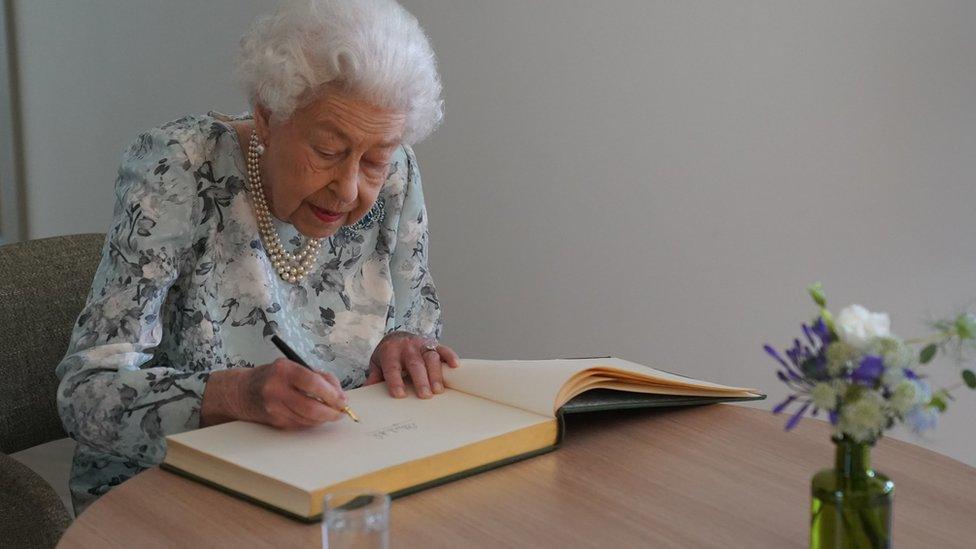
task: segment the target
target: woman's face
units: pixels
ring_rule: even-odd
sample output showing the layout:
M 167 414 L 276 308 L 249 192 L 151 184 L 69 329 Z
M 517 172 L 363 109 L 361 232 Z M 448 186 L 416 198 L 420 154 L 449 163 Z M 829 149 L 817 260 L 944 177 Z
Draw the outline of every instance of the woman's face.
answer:
M 390 160 L 402 137 L 406 118 L 403 112 L 383 109 L 345 95 L 330 94 L 296 110 L 286 121 L 270 122 L 270 113 L 259 106 L 255 114 L 255 128 L 266 150 L 260 160 L 262 180 L 273 215 L 292 224 L 303 235 L 314 238 L 329 237 L 344 225 L 354 224 L 369 211 L 386 179 Z

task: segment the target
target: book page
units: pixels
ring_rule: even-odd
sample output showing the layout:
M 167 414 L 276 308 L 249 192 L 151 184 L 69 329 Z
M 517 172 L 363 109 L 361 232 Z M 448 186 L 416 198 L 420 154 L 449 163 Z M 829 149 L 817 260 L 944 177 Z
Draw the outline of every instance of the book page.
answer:
M 554 403 L 560 390 L 575 374 L 599 363 L 597 359 L 575 360 L 540 360 L 536 361 L 518 360 L 493 360 L 461 359 L 459 369 L 443 368 L 444 381 L 447 387 L 483 397 L 498 402 L 550 417 L 555 417 Z
M 641 392 L 654 392 L 662 394 L 688 394 L 722 396 L 732 394 L 750 395 L 758 392 L 752 389 L 726 386 L 673 374 L 617 358 L 595 358 L 589 359 L 516 360 L 499 361 L 495 360 L 462 359 L 459 369 L 444 369 L 445 384 L 451 388 L 477 395 L 539 414 L 555 417 L 556 410 L 564 403 L 561 393 L 572 394 L 577 383 L 585 383 L 584 379 L 574 379 L 594 375 L 617 380 L 613 388 Z M 637 389 L 641 385 L 657 387 L 655 391 Z
M 174 435 L 166 439 L 186 445 L 241 467 L 297 487 L 309 492 L 395 465 L 423 458 L 551 420 L 536 414 L 449 389 L 431 399 L 423 400 L 411 395 L 403 399 L 395 399 L 389 396 L 384 383 L 348 391 L 349 405 L 362 420 L 359 424 L 346 417 L 338 421 L 301 431 L 283 431 L 264 425 L 238 421 Z

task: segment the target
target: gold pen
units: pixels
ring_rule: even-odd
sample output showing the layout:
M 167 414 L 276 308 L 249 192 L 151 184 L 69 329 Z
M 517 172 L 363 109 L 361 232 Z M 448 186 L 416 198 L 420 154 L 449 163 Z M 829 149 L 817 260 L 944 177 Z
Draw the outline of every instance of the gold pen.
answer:
M 355 422 L 359 422 L 359 419 L 349 406 L 346 406 L 339 410 L 339 411 L 346 414 Z M 327 406 L 332 406 L 319 396 L 309 393 L 303 391 L 303 394 L 307 397 L 317 401 Z
M 311 371 L 316 372 L 303 359 L 282 340 L 276 335 L 272 335 L 272 341 L 275 345 L 288 359 L 301 365 Z M 358 423 L 359 419 L 349 406 L 345 406 L 338 411 L 346 414 L 354 421 Z M 331 405 L 317 395 L 305 392 L 303 392 L 304 395 L 325 405 L 331 407 Z

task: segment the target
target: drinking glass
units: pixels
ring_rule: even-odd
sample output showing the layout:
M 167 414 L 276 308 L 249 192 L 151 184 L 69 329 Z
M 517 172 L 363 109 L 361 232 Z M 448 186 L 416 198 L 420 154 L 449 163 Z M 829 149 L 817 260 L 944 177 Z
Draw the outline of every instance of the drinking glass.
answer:
M 350 489 L 332 492 L 325 495 L 324 499 L 322 529 L 323 549 L 388 549 L 389 541 L 389 521 L 390 499 L 386 493 L 372 491 Z

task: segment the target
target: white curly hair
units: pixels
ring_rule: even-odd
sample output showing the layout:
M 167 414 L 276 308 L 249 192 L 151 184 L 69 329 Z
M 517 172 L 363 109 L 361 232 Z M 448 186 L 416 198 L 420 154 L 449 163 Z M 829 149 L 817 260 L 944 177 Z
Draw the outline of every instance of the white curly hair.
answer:
M 286 120 L 295 110 L 331 89 L 339 90 L 381 107 L 400 110 L 406 113 L 403 142 L 409 145 L 422 141 L 438 126 L 443 116 L 442 89 L 435 56 L 425 34 L 416 18 L 393 0 L 283 0 L 274 13 L 258 17 L 241 40 L 238 73 L 253 106 L 261 105 L 268 109 L 275 120 Z

